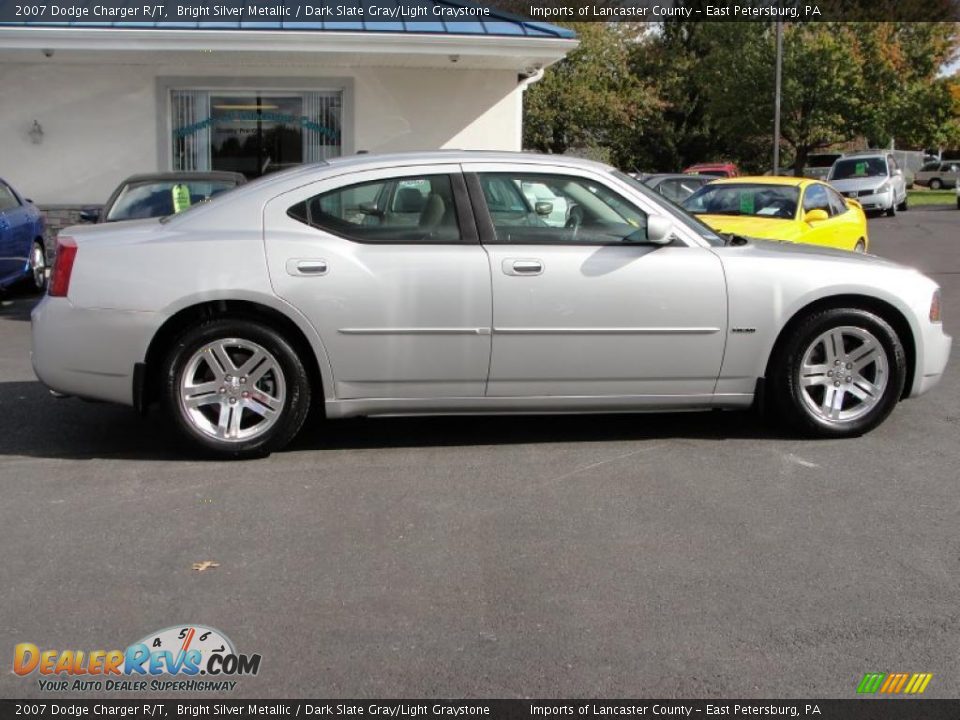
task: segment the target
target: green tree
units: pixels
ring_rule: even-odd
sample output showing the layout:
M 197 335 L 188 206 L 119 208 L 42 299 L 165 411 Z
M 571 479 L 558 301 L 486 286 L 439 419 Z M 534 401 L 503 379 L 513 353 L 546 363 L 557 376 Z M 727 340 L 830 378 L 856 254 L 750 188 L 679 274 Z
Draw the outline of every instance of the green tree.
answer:
M 603 149 L 613 162 L 622 163 L 625 159 L 620 151 L 625 134 L 651 117 L 658 104 L 654 91 L 642 78 L 630 71 L 629 59 L 632 46 L 637 42 L 642 28 L 634 24 L 570 23 L 580 39 L 580 45 L 563 60 L 546 70 L 542 79 L 526 89 L 524 101 L 524 144 L 526 148 L 549 153 L 564 153 L 576 149 Z

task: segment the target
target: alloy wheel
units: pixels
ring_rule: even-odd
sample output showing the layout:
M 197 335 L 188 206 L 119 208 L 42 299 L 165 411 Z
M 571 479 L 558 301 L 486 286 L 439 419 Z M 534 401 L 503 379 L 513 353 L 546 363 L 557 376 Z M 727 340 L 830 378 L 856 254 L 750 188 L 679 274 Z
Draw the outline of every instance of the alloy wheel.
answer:
M 181 411 L 190 424 L 203 434 L 227 442 L 239 442 L 251 440 L 264 434 L 276 423 L 282 412 L 286 398 L 286 383 L 282 369 L 276 357 L 259 344 L 241 338 L 225 338 L 207 344 L 192 355 L 186 365 L 179 382 L 179 394 Z
M 38 243 L 34 243 L 29 259 L 29 269 L 34 285 L 37 290 L 41 290 L 45 287 L 46 281 L 46 272 L 47 266 L 44 248 Z
M 860 327 L 840 326 L 826 331 L 813 340 L 804 353 L 799 372 L 800 393 L 805 409 L 819 422 L 834 425 L 841 425 L 852 422 L 868 413 L 881 402 L 889 380 L 889 363 L 887 353 L 880 341 L 870 332 Z

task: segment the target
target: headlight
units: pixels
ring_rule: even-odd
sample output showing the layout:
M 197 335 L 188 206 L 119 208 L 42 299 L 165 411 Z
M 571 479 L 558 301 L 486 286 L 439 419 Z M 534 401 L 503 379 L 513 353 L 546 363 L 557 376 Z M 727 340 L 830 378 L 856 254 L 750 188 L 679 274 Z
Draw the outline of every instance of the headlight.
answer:
M 874 194 L 881 194 L 889 191 L 891 186 L 889 182 L 885 182 L 874 190 Z
M 934 323 L 938 323 L 942 322 L 941 317 L 941 296 L 939 288 L 938 290 L 934 291 L 931 302 L 929 314 L 929 320 Z

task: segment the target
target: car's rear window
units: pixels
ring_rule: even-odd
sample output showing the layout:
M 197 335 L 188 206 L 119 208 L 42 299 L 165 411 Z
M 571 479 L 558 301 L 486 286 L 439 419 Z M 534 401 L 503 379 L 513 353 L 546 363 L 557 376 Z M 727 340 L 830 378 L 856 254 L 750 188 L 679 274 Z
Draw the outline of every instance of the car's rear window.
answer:
M 116 221 L 160 217 L 175 214 L 195 205 L 205 202 L 219 194 L 236 186 L 235 182 L 224 180 L 209 180 L 181 182 L 171 180 L 130 184 L 124 187 L 108 211 L 105 220 Z

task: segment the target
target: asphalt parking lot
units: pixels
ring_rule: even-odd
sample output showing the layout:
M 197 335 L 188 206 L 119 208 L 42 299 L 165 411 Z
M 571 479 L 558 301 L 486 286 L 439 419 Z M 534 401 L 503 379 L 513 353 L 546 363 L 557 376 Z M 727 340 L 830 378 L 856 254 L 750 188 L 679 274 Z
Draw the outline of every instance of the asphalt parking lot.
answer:
M 178 624 L 201 623 L 223 630 L 242 652 L 262 654 L 260 675 L 244 679 L 230 697 L 851 697 L 864 672 L 932 672 L 928 697 L 960 696 L 960 499 L 960 342 L 941 386 L 923 398 L 903 403 L 883 426 L 868 436 L 843 442 L 790 439 L 744 413 L 492 418 L 354 420 L 310 427 L 291 449 L 267 459 L 238 463 L 185 460 L 159 413 L 140 420 L 130 409 L 52 398 L 33 376 L 28 355 L 30 297 L 13 296 L 0 309 L 0 657 L 9 669 L 0 676 L 0 697 L 42 696 L 35 675 L 21 679 L 10 670 L 15 643 L 62 649 L 121 649 L 152 631 Z M 928 271 L 944 288 L 944 316 L 949 334 L 960 337 L 960 211 L 939 207 L 869 221 L 874 252 Z M 220 565 L 198 573 L 191 564 L 208 560 Z

